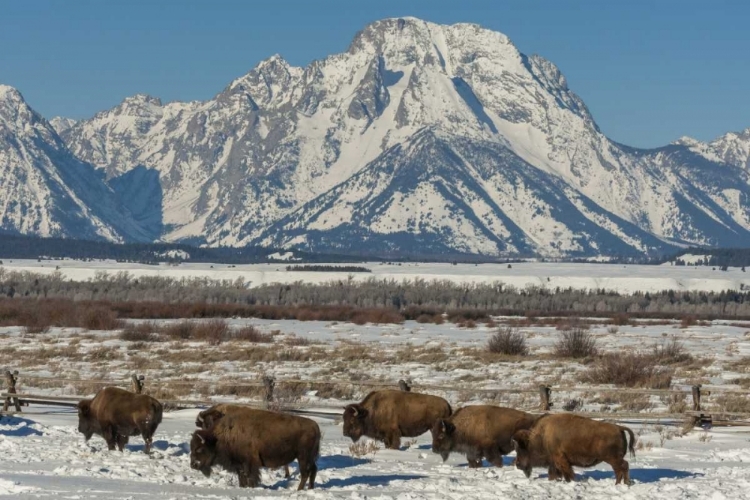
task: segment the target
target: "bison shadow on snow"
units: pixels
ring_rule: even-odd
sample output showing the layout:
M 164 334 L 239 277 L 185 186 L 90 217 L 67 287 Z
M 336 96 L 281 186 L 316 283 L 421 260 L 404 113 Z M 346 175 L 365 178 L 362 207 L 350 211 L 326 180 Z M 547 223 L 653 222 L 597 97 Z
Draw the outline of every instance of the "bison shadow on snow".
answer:
M 12 426 L 18 428 L 12 429 L 0 429 L 0 435 L 10 437 L 40 436 L 44 433 L 31 427 L 37 422 L 23 418 L 11 416 L 2 416 L 0 419 L 0 426 Z
M 674 479 L 695 478 L 704 476 L 704 473 L 691 472 L 672 469 L 657 468 L 651 469 L 642 469 L 634 468 L 629 471 L 631 481 L 645 484 L 658 482 L 665 479 Z M 605 470 L 586 470 L 588 471 L 576 472 L 576 481 L 597 480 L 611 480 L 615 478 L 614 472 Z M 539 475 L 539 479 L 548 479 L 548 474 L 544 473 Z
M 429 476 L 410 474 L 393 474 L 389 475 L 361 475 L 344 478 L 336 478 L 330 479 L 321 485 L 324 488 L 342 487 L 341 488 L 358 485 L 379 486 L 387 486 L 394 481 L 409 481 L 414 480 L 427 479 Z
M 337 454 L 339 455 L 334 455 L 320 456 L 317 461 L 319 470 L 330 469 L 342 469 L 370 463 L 371 460 L 364 458 L 358 458 L 346 455 Z
M 509 456 L 505 455 L 507 456 L 503 456 L 503 467 L 513 467 L 515 460 L 515 456 Z M 493 467 L 493 465 L 484 458 L 481 463 L 481 467 Z M 462 463 L 456 464 L 456 467 L 468 468 L 469 465 L 467 461 Z M 461 457 L 460 461 L 461 460 L 465 460 L 465 457 Z M 546 478 L 546 473 L 545 476 Z
M 164 452 L 171 448 L 179 448 L 178 452 L 172 454 L 172 456 L 181 456 L 190 454 L 189 443 L 181 443 L 177 444 L 164 440 L 159 440 L 152 443 L 151 450 L 158 450 Z M 145 448 L 145 443 L 143 444 L 130 444 L 126 445 L 125 449 L 131 452 L 144 452 Z

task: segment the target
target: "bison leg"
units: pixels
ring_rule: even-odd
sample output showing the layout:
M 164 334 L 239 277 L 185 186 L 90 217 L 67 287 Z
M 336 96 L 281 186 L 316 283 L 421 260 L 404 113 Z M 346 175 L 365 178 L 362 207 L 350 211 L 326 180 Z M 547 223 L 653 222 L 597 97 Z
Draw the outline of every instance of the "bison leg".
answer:
M 309 489 L 314 489 L 314 484 L 318 468 L 316 463 L 314 462 L 313 461 L 310 467 L 309 485 Z
M 575 474 L 571 465 L 567 459 L 563 456 L 558 456 L 553 459 L 553 464 L 559 473 L 566 482 L 574 481 Z
M 115 450 L 116 444 L 116 432 L 112 426 L 107 426 L 102 429 L 102 436 L 105 440 L 107 444 L 109 450 L 111 451 Z
M 153 443 L 153 435 L 155 431 L 155 426 L 143 423 L 139 423 L 138 427 L 141 435 L 144 441 L 144 451 L 146 454 L 150 454 L 151 447 Z
M 285 472 L 285 478 L 288 479 L 291 477 L 288 463 L 287 465 L 284 466 Z
M 118 449 L 122 452 L 125 446 L 126 445 L 127 445 L 129 441 L 129 437 L 127 435 L 123 435 L 118 433 L 116 436 L 116 440 Z
M 309 489 L 314 489 L 314 483 L 318 469 L 315 460 L 298 459 L 299 464 L 300 476 L 300 482 L 297 490 L 303 490 L 309 481 Z
M 247 486 L 254 488 L 260 485 L 260 467 L 252 462 L 250 465 L 249 463 L 246 470 L 247 478 Z
M 297 489 L 300 490 L 304 489 L 310 475 L 311 470 L 310 465 L 305 458 L 300 457 L 298 459 L 300 475 L 300 482 Z
M 481 457 L 480 459 L 472 458 L 467 458 L 469 468 L 481 468 L 482 466 Z
M 397 429 L 391 431 L 386 434 L 384 441 L 385 446 L 389 449 L 393 449 L 397 450 L 400 449 L 400 441 L 401 435 L 400 431 Z
M 626 485 L 630 485 L 629 470 L 629 465 L 627 461 L 623 459 L 618 460 L 613 460 L 612 462 L 608 462 L 612 467 L 615 473 L 616 483 L 617 485 L 624 481 Z
M 258 466 L 250 463 L 246 463 L 236 468 L 238 476 L 239 484 L 240 487 L 257 487 L 260 482 L 260 470 Z
M 500 450 L 488 450 L 484 455 L 491 464 L 496 467 L 504 467 L 503 458 L 504 453 Z
M 239 487 L 243 488 L 248 487 L 248 478 L 246 472 L 241 468 L 240 468 L 236 471 L 238 475 L 238 477 Z
M 548 477 L 550 481 L 556 481 L 562 479 L 562 476 L 560 472 L 553 466 L 549 466 L 548 471 Z

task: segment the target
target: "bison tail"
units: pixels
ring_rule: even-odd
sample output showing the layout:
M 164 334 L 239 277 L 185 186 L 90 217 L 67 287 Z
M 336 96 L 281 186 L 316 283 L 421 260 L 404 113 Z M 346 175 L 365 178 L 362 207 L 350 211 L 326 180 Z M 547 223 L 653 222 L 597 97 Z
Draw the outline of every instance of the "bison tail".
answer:
M 635 450 L 636 438 L 633 432 L 630 428 L 622 426 L 621 430 L 626 447 L 626 452 L 629 451 L 631 457 L 635 457 Z M 627 440 L 629 436 L 629 441 Z
M 162 418 L 163 408 L 161 404 L 160 403 L 156 403 L 152 405 L 153 417 L 153 422 L 157 425 L 161 424 Z

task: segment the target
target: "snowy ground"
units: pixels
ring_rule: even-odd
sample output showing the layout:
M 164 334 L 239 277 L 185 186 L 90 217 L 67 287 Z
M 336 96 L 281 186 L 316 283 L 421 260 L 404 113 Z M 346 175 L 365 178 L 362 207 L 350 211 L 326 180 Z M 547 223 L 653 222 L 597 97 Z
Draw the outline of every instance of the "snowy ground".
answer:
M 127 381 L 132 373 L 144 374 L 149 384 L 165 399 L 222 396 L 232 385 L 259 381 L 263 375 L 273 375 L 277 380 L 292 379 L 339 381 L 379 381 L 392 383 L 402 378 L 418 385 L 448 386 L 455 389 L 442 395 L 459 404 L 478 399 L 477 389 L 512 388 L 527 390 L 528 394 L 494 394 L 493 402 L 534 409 L 538 403 L 537 388 L 543 384 L 554 387 L 557 402 L 582 398 L 581 394 L 559 389 L 567 387 L 588 387 L 579 377 L 588 368 L 584 363 L 554 358 L 552 350 L 561 333 L 556 326 L 527 325 L 518 329 L 526 335 L 531 355 L 521 359 L 487 354 L 486 342 L 498 327 L 482 324 L 467 329 L 451 323 L 437 324 L 408 321 L 403 324 L 365 325 L 331 322 L 278 321 L 254 319 L 230 319 L 232 329 L 248 325 L 274 335 L 272 344 L 250 344 L 233 340 L 213 347 L 201 341 L 161 339 L 157 342 L 133 342 L 120 340 L 119 332 L 83 331 L 73 328 L 53 328 L 47 333 L 26 333 L 19 327 L 0 327 L 0 365 L 20 370 L 25 392 L 65 395 L 95 392 L 97 386 L 61 383 L 57 380 L 83 379 Z M 602 352 L 651 351 L 655 345 L 677 339 L 694 358 L 676 366 L 671 386 L 688 390 L 693 384 L 738 389 L 750 386 L 750 322 L 715 321 L 683 328 L 678 322 L 642 321 L 617 327 L 601 322 L 592 324 L 590 330 Z M 655 396 L 636 400 L 589 393 L 585 409 L 593 411 L 640 408 L 664 411 L 670 403 Z M 322 398 L 359 398 L 369 389 L 353 387 Z M 318 395 L 286 392 L 286 397 L 294 400 Z M 251 397 L 258 394 L 249 389 L 230 394 Z M 499 325 L 514 319 L 498 317 Z M 50 378 L 38 380 L 34 376 Z
M 237 488 L 236 477 L 221 472 L 208 479 L 188 467 L 188 443 L 197 409 L 168 412 L 157 433 L 153 457 L 144 456 L 140 439 L 134 437 L 125 453 L 109 452 L 97 436 L 86 445 L 76 430 L 76 416 L 71 410 L 36 405 L 25 408 L 23 414 L 0 419 L 0 498 L 208 499 L 291 496 L 303 498 L 444 499 L 501 498 L 520 499 L 578 498 L 750 499 L 750 427 L 697 429 L 683 435 L 678 427 L 640 420 L 624 422 L 633 427 L 642 443 L 630 465 L 634 486 L 615 486 L 612 472 L 606 465 L 579 471 L 579 481 L 572 484 L 549 483 L 544 470 L 536 470 L 530 481 L 512 467 L 469 470 L 463 457 L 454 454 L 446 464 L 429 450 L 429 433 L 397 451 L 382 450 L 359 458 L 352 455 L 337 418 L 316 418 L 324 432 L 316 491 L 296 493 L 297 475 L 287 482 L 279 471 L 264 471 L 262 489 L 250 491 Z M 418 385 L 450 386 L 453 390 L 441 392 L 455 407 L 489 397 L 489 402 L 531 410 L 538 405 L 537 387 L 544 384 L 554 387 L 555 408 L 580 397 L 584 410 L 601 411 L 665 412 L 686 400 L 660 396 L 634 397 L 585 385 L 579 375 L 589 368 L 583 363 L 555 358 L 550 352 L 561 332 L 553 325 L 529 324 L 520 327 L 527 337 L 531 354 L 522 360 L 487 355 L 485 345 L 495 327 L 482 324 L 470 329 L 451 324 L 352 325 L 344 323 L 230 319 L 233 328 L 250 324 L 274 335 L 272 344 L 250 344 L 232 341 L 215 346 L 196 341 L 131 342 L 119 339 L 119 333 L 56 328 L 44 333 L 26 333 L 19 327 L 0 327 L 0 367 L 20 370 L 20 391 L 68 395 L 93 394 L 96 386 L 65 382 L 75 378 L 126 381 L 133 372 L 146 375 L 146 389 L 167 397 L 242 401 L 258 396 L 251 391 L 211 387 L 203 380 L 227 385 L 258 381 L 264 373 L 285 379 L 397 381 L 402 378 Z M 448 279 L 459 281 L 500 281 L 522 287 L 527 285 L 593 287 L 624 291 L 675 289 L 717 290 L 750 285 L 750 276 L 735 268 L 723 273 L 709 268 L 520 263 L 508 265 L 370 265 L 373 274 L 358 274 L 355 278 Z M 715 321 L 683 327 L 677 322 L 642 321 L 617 327 L 597 321 L 590 328 L 603 352 L 650 351 L 656 343 L 676 337 L 694 357 L 675 367 L 672 387 L 682 390 L 698 382 L 715 393 L 704 398 L 704 406 L 721 408 L 718 389 L 746 390 L 750 385 L 750 322 Z M 53 273 L 57 265 L 67 278 L 88 279 L 100 271 L 234 279 L 241 275 L 253 284 L 347 278 L 333 273 L 286 273 L 282 265 L 225 266 L 221 265 L 140 266 L 110 262 L 3 261 L 6 269 Z M 288 393 L 280 382 L 276 393 L 291 402 L 337 404 L 360 397 L 366 389 L 359 387 L 324 394 L 314 391 Z M 529 390 L 526 395 L 481 394 L 476 390 L 511 387 Z M 494 318 L 499 325 L 513 319 Z
M 354 279 L 361 280 L 370 278 L 403 280 L 426 279 L 444 279 L 456 282 L 477 283 L 490 283 L 498 281 L 521 288 L 529 286 L 589 288 L 602 288 L 627 293 L 636 291 L 687 290 L 719 291 L 728 289 L 739 290 L 742 285 L 750 287 L 750 275 L 735 267 L 724 272 L 710 267 L 674 266 L 667 264 L 660 266 L 524 262 L 511 264 L 511 268 L 506 264 L 472 264 L 406 263 L 398 264 L 370 263 L 366 265 L 373 273 L 354 273 Z M 150 265 L 104 261 L 84 262 L 72 260 L 37 261 L 0 258 L 3 267 L 10 270 L 52 273 L 58 269 L 67 279 L 84 280 L 94 278 L 97 272 L 117 273 L 126 271 L 134 276 L 155 275 L 174 278 L 203 277 L 232 280 L 242 277 L 253 286 L 271 283 L 318 282 L 347 279 L 348 273 L 302 272 L 287 272 L 284 264 L 259 264 L 231 266 L 226 264 L 210 264 Z
M 208 479 L 188 467 L 188 444 L 197 409 L 168 412 L 157 433 L 153 458 L 143 456 L 141 439 L 134 437 L 126 453 L 109 452 L 97 436 L 87 445 L 76 431 L 76 415 L 66 409 L 31 406 L 22 415 L 0 419 L 0 498 L 228 498 L 298 496 L 302 498 L 453 499 L 478 498 L 666 498 L 747 498 L 750 485 L 750 428 L 696 429 L 682 437 L 679 427 L 628 420 L 643 443 L 631 463 L 632 487 L 615 486 L 612 472 L 606 465 L 579 471 L 579 481 L 573 484 L 549 483 L 544 470 L 537 470 L 530 481 L 512 467 L 469 470 L 463 457 L 454 454 L 446 464 L 429 451 L 429 433 L 395 451 L 381 450 L 361 458 L 353 457 L 336 418 L 317 418 L 324 434 L 316 492 L 296 493 L 297 475 L 287 482 L 279 471 L 264 471 L 262 490 L 238 490 L 236 478 L 222 472 Z M 513 387 L 535 389 L 541 384 L 583 386 L 576 376 L 587 367 L 577 362 L 551 359 L 549 353 L 559 333 L 554 327 L 534 325 L 521 328 L 527 333 L 532 353 L 525 361 L 483 357 L 485 342 L 493 329 L 483 325 L 470 330 L 450 324 L 357 325 L 323 322 L 249 320 L 232 320 L 233 327 L 249 323 L 266 332 L 278 331 L 271 346 L 231 342 L 212 347 L 200 342 L 176 341 L 137 343 L 120 340 L 117 332 L 84 332 L 73 329 L 54 329 L 44 334 L 27 334 L 15 327 L 0 328 L 0 366 L 17 367 L 21 372 L 21 391 L 70 394 L 91 393 L 95 388 L 30 379 L 36 375 L 67 379 L 79 377 L 126 381 L 131 372 L 145 373 L 147 389 L 155 389 L 159 380 L 257 381 L 262 373 L 272 373 L 280 380 L 287 378 L 394 380 L 405 377 L 416 384 L 449 385 L 460 389 L 443 393 L 455 406 L 479 401 L 472 388 Z M 675 334 L 697 360 L 677 368 L 673 386 L 680 388 L 698 382 L 714 387 L 739 389 L 748 380 L 750 348 L 749 323 L 714 322 L 682 328 L 677 323 L 659 324 L 645 322 L 616 328 L 602 323 L 591 327 L 605 351 L 648 349 L 654 343 Z M 634 401 L 600 393 L 570 394 L 561 389 L 552 394 L 558 408 L 571 397 L 583 397 L 588 410 L 604 411 L 621 409 Z M 172 388 L 173 396 L 240 400 L 247 395 L 201 393 L 195 386 L 182 393 Z M 648 412 L 666 410 L 670 401 L 655 396 L 634 402 Z M 305 393 L 301 400 L 341 403 L 348 396 Z M 533 408 L 539 400 L 532 394 L 531 399 L 492 399 L 494 403 Z M 301 346 L 298 337 L 314 343 Z M 715 404 L 714 394 L 704 404 Z
M 750 434 L 747 429 L 717 429 L 706 432 L 696 431 L 685 437 L 666 440 L 660 445 L 658 428 L 633 426 L 642 439 L 649 439 L 658 443 L 649 450 L 639 450 L 636 459 L 630 459 L 633 486 L 615 486 L 612 471 L 605 466 L 579 471 L 578 481 L 570 484 L 549 483 L 544 470 L 536 470 L 530 480 L 513 467 L 468 469 L 462 456 L 453 455 L 445 464 L 429 450 L 429 434 L 421 437 L 407 449 L 405 443 L 400 451 L 380 450 L 363 458 L 352 457 L 349 452 L 350 443 L 342 436 L 341 427 L 332 420 L 318 419 L 324 436 L 315 492 L 295 492 L 299 476 L 293 468 L 292 480 L 284 480 L 281 471 L 264 471 L 262 478 L 263 488 L 251 491 L 237 488 L 236 477 L 220 472 L 207 479 L 189 467 L 189 442 L 196 410 L 184 410 L 167 414 L 155 437 L 155 450 L 151 458 L 144 456 L 139 438 L 134 438 L 124 453 L 106 451 L 103 440 L 95 436 L 87 445 L 76 429 L 76 415 L 68 410 L 36 407 L 22 417 L 3 417 L 0 424 L 0 498 L 138 499 L 143 498 L 217 499 L 295 497 L 305 498 L 390 499 L 521 499 L 578 498 L 747 499 L 750 486 Z

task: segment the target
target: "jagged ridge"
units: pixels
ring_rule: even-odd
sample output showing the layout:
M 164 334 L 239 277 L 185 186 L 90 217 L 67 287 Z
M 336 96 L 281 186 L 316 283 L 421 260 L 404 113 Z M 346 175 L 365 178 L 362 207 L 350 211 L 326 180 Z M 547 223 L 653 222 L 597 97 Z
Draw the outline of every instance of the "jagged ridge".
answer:
M 347 51 L 297 69 L 275 54 L 206 102 L 165 103 L 146 95 L 135 96 L 91 119 L 72 123 L 57 120 L 55 126 L 75 157 L 101 168 L 116 198 L 122 200 L 130 221 L 151 237 L 219 245 L 269 244 L 321 251 L 446 253 L 577 255 L 660 253 L 680 244 L 719 245 L 750 243 L 747 171 L 750 132 L 729 135 L 708 145 L 687 140 L 656 150 L 642 151 L 614 143 L 601 133 L 584 102 L 569 89 L 560 69 L 540 56 L 521 54 L 505 35 L 470 24 L 444 26 L 409 18 L 377 21 L 357 34 Z M 102 237 L 134 237 L 119 231 Z

